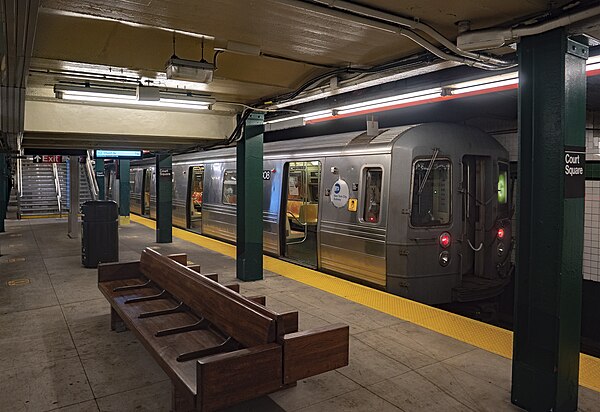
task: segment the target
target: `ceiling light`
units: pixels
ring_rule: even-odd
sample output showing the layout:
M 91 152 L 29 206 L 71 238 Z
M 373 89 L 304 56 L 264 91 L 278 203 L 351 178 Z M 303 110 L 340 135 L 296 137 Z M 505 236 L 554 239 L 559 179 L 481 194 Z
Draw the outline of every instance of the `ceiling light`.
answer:
M 376 108 L 390 106 L 403 102 L 408 99 L 413 99 L 415 98 L 421 100 L 440 96 L 442 89 L 440 88 L 434 88 L 387 97 L 338 107 L 336 109 L 340 114 L 344 114 L 341 112 L 349 113 L 355 111 L 371 108 Z
M 332 109 L 326 109 L 328 110 L 323 110 L 304 114 L 300 114 L 292 116 L 274 119 L 269 121 L 265 122 L 266 124 L 270 124 L 282 122 L 300 118 L 308 119 L 312 119 L 326 117 L 332 115 Z
M 449 88 L 452 95 L 462 94 L 471 92 L 492 89 L 512 85 L 517 85 L 519 81 L 518 77 L 515 78 L 499 81 L 480 84 L 473 85 L 468 87 L 454 88 Z
M 202 83 L 208 83 L 212 82 L 215 68 L 214 64 L 208 62 L 204 60 L 197 61 L 181 59 L 174 56 L 166 62 L 166 75 L 167 79 L 181 80 Z
M 108 103 L 126 105 L 179 108 L 183 109 L 204 110 L 210 109 L 211 105 L 215 103 L 215 99 L 205 96 L 201 96 L 189 94 L 184 95 L 171 92 L 158 91 L 159 100 L 138 100 L 136 93 L 137 89 L 119 88 L 114 88 L 60 84 L 54 86 L 55 97 L 65 100 Z

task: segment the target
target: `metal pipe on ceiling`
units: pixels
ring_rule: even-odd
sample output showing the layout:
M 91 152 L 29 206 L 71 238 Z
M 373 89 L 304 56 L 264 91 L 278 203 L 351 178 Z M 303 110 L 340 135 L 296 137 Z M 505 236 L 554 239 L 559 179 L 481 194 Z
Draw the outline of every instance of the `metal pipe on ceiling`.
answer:
M 300 0 L 273 0 L 279 3 L 340 19 L 354 22 L 362 25 L 389 33 L 404 36 L 439 57 L 447 60 L 456 61 L 471 66 L 488 70 L 503 69 L 515 66 L 512 62 L 505 61 L 487 56 L 483 57 L 479 54 L 460 51 L 454 52 L 459 49 L 434 29 L 422 23 L 418 23 L 405 18 L 343 1 L 332 0 L 325 2 L 307 2 Z M 427 34 L 459 56 L 454 56 L 437 47 L 414 31 L 414 27 Z

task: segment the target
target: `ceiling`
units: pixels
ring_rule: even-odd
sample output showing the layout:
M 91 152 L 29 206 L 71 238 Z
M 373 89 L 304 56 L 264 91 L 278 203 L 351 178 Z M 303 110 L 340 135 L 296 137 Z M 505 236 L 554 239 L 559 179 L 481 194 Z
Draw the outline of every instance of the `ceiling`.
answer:
M 439 59 L 399 32 L 398 25 L 392 25 L 377 16 L 397 16 L 430 26 L 451 42 L 455 41 L 460 28 L 473 30 L 510 26 L 522 22 L 559 16 L 598 3 L 594 1 L 496 0 L 427 1 L 417 0 L 312 1 L 292 0 L 37 0 L 1 0 L 5 27 L 9 22 L 11 5 L 17 9 L 27 2 L 37 14 L 34 27 L 24 27 L 36 40 L 22 52 L 32 58 L 27 62 L 27 100 L 53 100 L 52 86 L 60 81 L 135 84 L 141 81 L 163 87 L 189 88 L 217 98 L 216 109 L 238 111 L 241 107 L 229 103 L 258 105 L 289 93 L 316 76 L 341 68 L 332 87 L 349 82 L 358 83 L 415 68 L 414 62 L 404 64 L 402 59 L 417 55 L 423 57 L 419 69 L 429 71 L 444 68 Z M 165 61 L 175 52 L 181 59 L 200 60 L 202 38 L 204 38 L 204 57 L 212 63 L 216 50 L 231 49 L 232 42 L 240 43 L 260 53 L 251 55 L 226 50 L 218 54 L 214 81 L 209 84 L 173 84 L 165 81 Z M 507 46 L 484 52 L 501 59 L 515 51 Z M 357 70 L 397 61 L 387 70 L 364 74 Z M 346 4 L 364 8 L 358 13 L 331 8 Z M 329 77 L 317 82 L 310 87 L 330 88 Z M 600 33 L 595 25 L 588 33 L 595 35 Z M 435 47 L 440 42 L 425 36 Z M 564 10 L 563 6 L 572 4 L 574 9 Z M 23 34 L 23 26 L 15 32 Z

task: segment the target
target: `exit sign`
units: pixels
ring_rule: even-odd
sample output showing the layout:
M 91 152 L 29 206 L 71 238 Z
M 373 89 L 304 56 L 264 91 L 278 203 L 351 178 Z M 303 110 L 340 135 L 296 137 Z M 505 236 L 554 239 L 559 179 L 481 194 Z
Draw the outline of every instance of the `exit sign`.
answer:
M 33 158 L 33 162 L 36 163 L 62 163 L 63 161 L 63 156 L 59 155 L 35 155 Z

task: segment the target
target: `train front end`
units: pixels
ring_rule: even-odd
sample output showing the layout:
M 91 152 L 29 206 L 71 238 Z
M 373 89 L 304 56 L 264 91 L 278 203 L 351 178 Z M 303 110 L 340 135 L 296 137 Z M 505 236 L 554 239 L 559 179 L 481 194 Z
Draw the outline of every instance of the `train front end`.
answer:
M 458 125 L 433 123 L 416 126 L 402 134 L 394 144 L 392 159 L 392 180 L 390 192 L 391 211 L 389 222 L 387 253 L 387 288 L 390 292 L 429 304 L 478 301 L 499 296 L 509 282 L 512 271 L 512 213 L 508 153 L 493 137 L 476 129 Z

